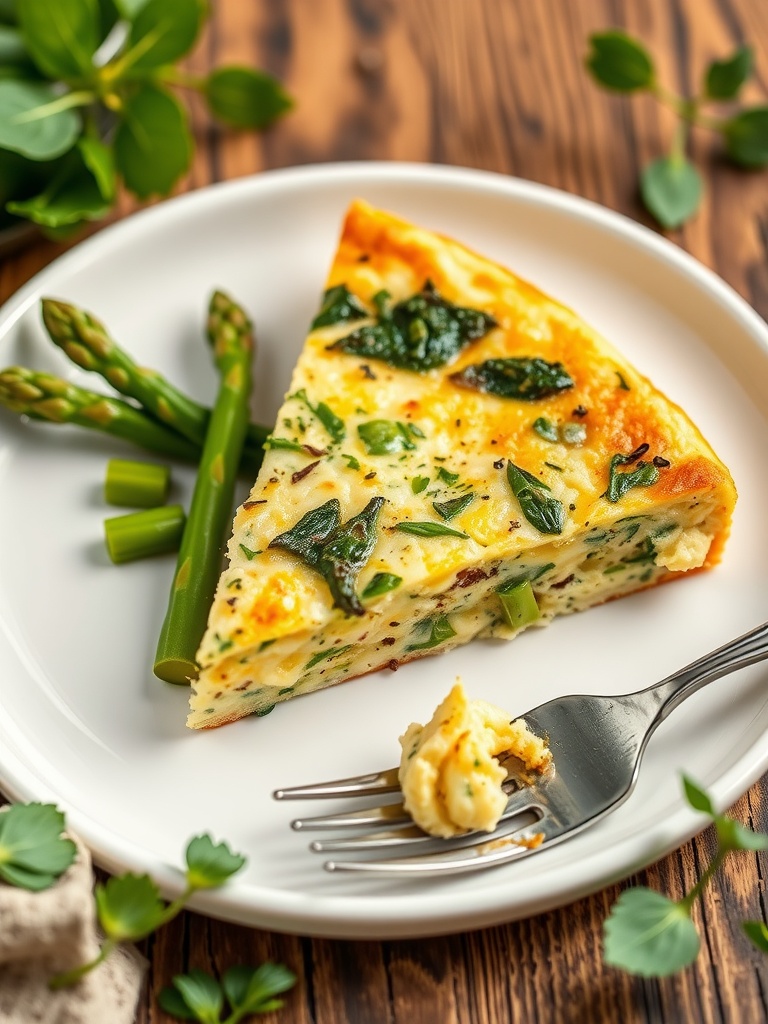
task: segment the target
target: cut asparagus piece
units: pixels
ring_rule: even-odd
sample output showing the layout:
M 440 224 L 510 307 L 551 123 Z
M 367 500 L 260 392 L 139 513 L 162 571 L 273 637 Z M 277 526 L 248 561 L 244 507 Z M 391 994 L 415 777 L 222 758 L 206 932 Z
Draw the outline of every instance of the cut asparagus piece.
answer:
M 201 448 L 158 422 L 128 402 L 90 391 L 50 374 L 21 367 L 10 367 L 0 372 L 0 405 L 13 412 L 41 422 L 75 425 L 99 431 L 132 443 L 148 451 L 167 457 L 199 463 Z M 255 456 L 252 448 L 249 453 L 243 452 L 239 469 L 251 479 L 259 469 L 263 456 L 261 449 Z
M 105 520 L 105 535 L 108 554 L 113 563 L 120 564 L 156 555 L 177 551 L 180 547 L 185 525 L 185 516 L 183 508 L 177 505 L 149 509 Z
M 231 521 L 235 479 L 247 425 L 253 351 L 251 324 L 243 311 L 223 293 L 215 292 L 211 299 L 207 330 L 220 380 L 220 387 L 210 420 L 189 514 L 179 554 L 167 612 L 158 643 L 154 671 L 159 678 L 171 683 L 184 684 L 197 675 L 198 669 L 195 658 L 219 577 L 224 543 Z
M 101 375 L 120 393 L 136 400 L 155 418 L 201 447 L 204 442 L 211 414 L 210 410 L 191 399 L 156 371 L 138 365 L 113 339 L 104 325 L 91 314 L 70 304 L 52 299 L 43 299 L 41 303 L 43 322 L 53 342 L 78 366 Z M 263 444 L 270 432 L 267 427 L 248 423 L 245 448 L 250 462 L 260 466 Z
M 153 508 L 163 505 L 167 499 L 170 483 L 170 469 L 166 466 L 142 462 L 114 459 L 108 461 L 105 482 L 105 501 L 112 505 L 143 508 Z

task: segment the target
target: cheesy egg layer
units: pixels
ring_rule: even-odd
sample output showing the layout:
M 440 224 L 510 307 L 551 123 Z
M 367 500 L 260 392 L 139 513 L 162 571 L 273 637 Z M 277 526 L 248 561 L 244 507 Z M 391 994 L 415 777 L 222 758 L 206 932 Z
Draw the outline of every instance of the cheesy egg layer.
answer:
M 193 682 L 189 726 L 202 729 L 271 710 L 276 703 L 377 669 L 449 649 L 479 636 L 512 637 L 521 630 L 717 563 L 727 536 L 736 494 L 730 475 L 690 420 L 578 316 L 506 269 L 453 241 L 356 201 L 348 212 L 320 311 L 305 342 L 251 495 L 237 512 L 228 555 L 198 655 L 200 676 Z

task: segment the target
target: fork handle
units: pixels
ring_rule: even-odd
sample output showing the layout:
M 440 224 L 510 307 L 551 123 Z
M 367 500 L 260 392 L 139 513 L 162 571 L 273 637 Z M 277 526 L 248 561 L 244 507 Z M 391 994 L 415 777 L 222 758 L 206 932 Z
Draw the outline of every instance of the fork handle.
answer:
M 643 694 L 653 695 L 658 704 L 658 711 L 654 718 L 654 724 L 661 722 L 686 699 L 705 685 L 725 675 L 768 658 L 768 621 L 679 670 L 653 686 L 639 692 Z

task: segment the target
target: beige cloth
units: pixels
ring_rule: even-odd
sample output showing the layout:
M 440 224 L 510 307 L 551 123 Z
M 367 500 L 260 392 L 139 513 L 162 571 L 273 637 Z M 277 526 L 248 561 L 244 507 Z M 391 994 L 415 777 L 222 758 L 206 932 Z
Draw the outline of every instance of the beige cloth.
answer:
M 72 835 L 77 847 L 76 861 L 50 889 L 35 893 L 0 882 L 0 1024 L 133 1024 L 148 962 L 133 946 L 120 947 L 75 986 L 54 992 L 49 989 L 48 982 L 52 975 L 90 961 L 97 955 L 100 943 L 95 914 L 92 865 L 89 851 Z

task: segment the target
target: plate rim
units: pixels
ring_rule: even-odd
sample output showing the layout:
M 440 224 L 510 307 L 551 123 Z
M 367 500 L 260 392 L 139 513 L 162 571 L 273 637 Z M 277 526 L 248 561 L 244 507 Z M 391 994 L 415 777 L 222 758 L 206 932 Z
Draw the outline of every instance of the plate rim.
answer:
M 302 186 L 373 181 L 437 183 L 462 190 L 500 195 L 539 205 L 590 224 L 641 249 L 709 293 L 729 316 L 739 322 L 755 349 L 768 356 L 768 326 L 743 297 L 712 270 L 666 238 L 626 216 L 583 197 L 539 183 L 474 168 L 406 162 L 356 161 L 275 169 L 206 186 L 135 213 L 91 235 L 41 269 L 0 307 L 0 329 L 7 332 L 36 300 L 49 273 L 59 270 L 70 271 L 97 258 L 100 249 L 110 250 L 175 216 L 184 208 L 216 206 L 221 197 Z M 637 835 L 626 837 L 589 861 L 589 868 L 554 886 L 549 894 L 534 893 L 510 906 L 501 901 L 480 906 L 478 892 L 461 893 L 455 901 L 434 900 L 432 895 L 446 891 L 442 885 L 422 890 L 410 898 L 417 908 L 405 919 L 399 901 L 388 902 L 379 896 L 328 896 L 233 883 L 221 889 L 195 896 L 189 908 L 219 919 L 296 934 L 349 939 L 420 938 L 505 923 L 564 906 L 653 863 L 687 841 L 709 823 L 683 804 L 665 820 L 665 828 L 639 851 Z M 178 870 L 101 825 L 96 818 L 58 799 L 73 830 L 82 837 L 97 863 L 111 871 L 145 871 L 153 877 L 165 894 L 176 894 L 183 888 Z M 756 742 L 709 787 L 719 810 L 729 806 L 768 770 L 768 738 L 761 752 Z M 0 787 L 13 800 L 51 799 L 50 788 L 12 749 L 0 750 Z M 425 899 L 438 906 L 418 907 Z M 6 718 L 0 708 L 0 733 Z

